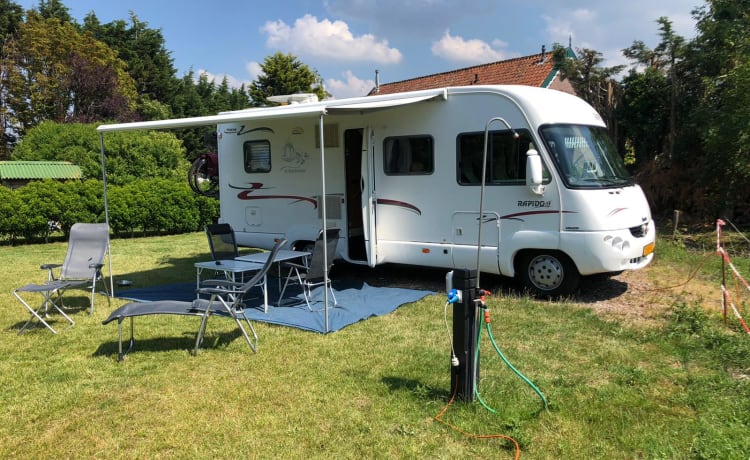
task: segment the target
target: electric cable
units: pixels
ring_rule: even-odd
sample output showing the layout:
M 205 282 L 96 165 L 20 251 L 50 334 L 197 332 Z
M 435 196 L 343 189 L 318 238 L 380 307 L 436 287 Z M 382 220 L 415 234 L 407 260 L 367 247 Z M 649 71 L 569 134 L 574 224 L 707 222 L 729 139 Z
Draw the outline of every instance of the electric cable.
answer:
M 459 433 L 470 438 L 479 439 L 504 439 L 510 441 L 514 447 L 515 457 L 514 455 L 515 460 L 520 460 L 520 446 L 518 442 L 510 436 L 502 434 L 477 434 L 468 432 L 443 419 L 443 417 L 447 411 L 455 401 L 458 387 L 457 380 L 458 382 L 458 375 L 456 374 L 456 381 L 454 384 L 454 389 L 450 399 L 446 405 L 434 418 L 434 420 L 447 426 Z
M 459 364 L 459 362 L 454 349 L 452 336 L 448 322 L 448 306 L 452 302 L 446 301 L 444 308 L 444 321 L 446 328 L 447 333 L 449 342 L 451 347 L 451 365 L 456 368 Z

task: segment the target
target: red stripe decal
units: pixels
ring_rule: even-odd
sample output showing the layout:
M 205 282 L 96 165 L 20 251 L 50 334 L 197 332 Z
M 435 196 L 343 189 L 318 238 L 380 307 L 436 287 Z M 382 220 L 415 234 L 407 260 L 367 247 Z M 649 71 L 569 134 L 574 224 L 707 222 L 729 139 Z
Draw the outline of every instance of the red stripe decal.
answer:
M 421 211 L 415 206 L 411 204 L 402 201 L 378 198 L 376 201 L 378 205 L 389 205 L 394 206 L 401 207 L 416 213 L 417 215 L 421 215 Z

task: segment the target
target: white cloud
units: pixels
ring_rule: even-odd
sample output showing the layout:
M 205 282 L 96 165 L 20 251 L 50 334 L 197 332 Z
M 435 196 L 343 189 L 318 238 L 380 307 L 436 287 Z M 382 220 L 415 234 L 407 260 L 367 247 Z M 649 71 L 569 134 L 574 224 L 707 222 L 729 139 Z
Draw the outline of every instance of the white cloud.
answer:
M 499 40 L 494 40 L 492 45 L 477 39 L 471 39 L 467 40 L 459 36 L 454 36 L 450 35 L 450 31 L 446 31 L 441 39 L 433 43 L 432 48 L 432 53 L 437 56 L 453 61 L 459 61 L 469 63 L 483 63 L 507 59 L 509 54 L 495 48 L 501 48 L 506 46 L 506 43 Z
M 246 64 L 246 69 L 248 72 L 251 79 L 252 80 L 256 80 L 263 72 L 261 65 L 261 64 L 255 61 L 251 61 Z
M 594 11 L 588 8 L 579 8 L 574 10 L 570 16 L 574 19 L 575 22 L 591 23 L 597 20 L 597 15 L 596 11 Z
M 545 8 L 543 19 L 546 24 L 546 35 L 549 41 L 567 45 L 568 38 L 572 37 L 573 48 L 588 48 L 601 52 L 606 61 L 602 64 L 608 66 L 629 63 L 622 55 L 621 50 L 629 46 L 636 40 L 644 41 L 648 47 L 656 47 L 659 42 L 657 18 L 665 16 L 671 21 L 675 32 L 689 40 L 695 35 L 694 23 L 690 13 L 694 6 L 684 0 L 632 0 L 628 2 L 603 2 L 593 3 L 587 0 L 571 0 L 572 4 L 559 4 L 551 2 Z
M 281 49 L 298 55 L 343 61 L 368 61 L 386 64 L 395 64 L 401 62 L 403 56 L 398 49 L 389 47 L 387 40 L 378 40 L 374 35 L 368 34 L 354 36 L 345 22 L 339 20 L 331 22 L 327 19 L 319 20 L 313 16 L 308 14 L 299 19 L 291 26 L 280 20 L 267 22 L 260 30 L 268 35 L 266 43 L 270 48 Z
M 324 82 L 326 90 L 333 95 L 333 97 L 340 99 L 343 98 L 363 96 L 367 95 L 371 89 L 375 86 L 375 81 L 367 79 L 363 80 L 355 76 L 351 71 L 348 70 L 342 73 L 344 80 L 330 79 L 326 79 Z
M 366 24 L 368 28 L 395 40 L 406 39 L 436 38 L 443 30 L 462 22 L 474 23 L 476 19 L 490 16 L 503 7 L 495 0 L 328 0 L 323 3 L 332 16 L 348 19 L 351 23 Z

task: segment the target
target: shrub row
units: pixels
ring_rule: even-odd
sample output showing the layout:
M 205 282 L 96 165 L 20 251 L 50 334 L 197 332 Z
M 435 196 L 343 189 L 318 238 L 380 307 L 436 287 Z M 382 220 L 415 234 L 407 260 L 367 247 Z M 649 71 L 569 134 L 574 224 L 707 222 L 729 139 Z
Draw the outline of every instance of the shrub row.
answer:
M 122 237 L 151 234 L 176 234 L 201 230 L 207 224 L 215 221 L 220 213 L 218 200 L 198 195 L 191 191 L 186 181 L 163 179 L 138 179 L 123 185 L 107 185 L 110 226 L 115 237 Z M 72 181 L 64 182 L 45 180 L 32 182 L 25 186 L 14 190 L 0 186 L 0 238 L 15 244 L 21 239 L 30 242 L 45 240 L 53 229 L 49 223 L 56 222 L 67 239 L 70 228 L 75 222 L 105 222 L 105 213 L 103 184 L 101 180 Z

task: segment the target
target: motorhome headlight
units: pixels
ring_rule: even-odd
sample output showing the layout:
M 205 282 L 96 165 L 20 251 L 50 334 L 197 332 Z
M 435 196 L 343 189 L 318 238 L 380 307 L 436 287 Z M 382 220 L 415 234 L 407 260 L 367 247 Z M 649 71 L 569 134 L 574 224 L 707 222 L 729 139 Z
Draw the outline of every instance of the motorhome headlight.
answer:
M 619 236 L 605 235 L 603 241 L 605 244 L 610 246 L 614 249 L 620 252 L 627 252 L 630 248 L 630 243 Z
M 648 233 L 649 228 L 649 224 L 648 221 L 647 221 L 642 224 L 638 226 L 632 227 L 629 229 L 631 234 L 636 238 L 640 238 L 645 237 Z

